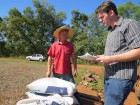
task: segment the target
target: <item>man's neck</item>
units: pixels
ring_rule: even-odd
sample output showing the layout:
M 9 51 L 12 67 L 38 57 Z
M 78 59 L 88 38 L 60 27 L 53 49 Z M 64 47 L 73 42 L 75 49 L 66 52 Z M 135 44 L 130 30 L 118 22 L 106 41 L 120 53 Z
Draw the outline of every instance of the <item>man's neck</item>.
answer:
M 114 28 L 114 27 L 118 21 L 120 17 L 119 16 L 115 16 L 115 18 L 114 16 L 112 22 L 111 27 Z
M 63 44 L 67 42 L 67 40 L 59 40 L 59 43 Z

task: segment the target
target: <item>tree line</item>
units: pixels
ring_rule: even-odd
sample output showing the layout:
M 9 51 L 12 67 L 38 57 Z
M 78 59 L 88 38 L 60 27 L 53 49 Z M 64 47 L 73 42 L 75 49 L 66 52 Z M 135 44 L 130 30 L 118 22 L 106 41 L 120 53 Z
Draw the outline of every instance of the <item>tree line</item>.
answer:
M 30 55 L 35 53 L 39 53 L 44 55 L 47 56 L 47 52 L 50 46 L 53 42 L 57 40 L 53 35 L 54 30 L 63 25 L 67 25 L 71 26 L 74 30 L 74 36 L 69 40 L 74 43 L 76 55 L 82 55 L 88 52 L 92 54 L 102 54 L 104 51 L 105 42 L 107 34 L 107 28 L 100 24 L 97 17 L 95 13 L 93 13 L 90 15 L 85 14 L 80 12 L 76 10 L 74 10 L 70 13 L 72 14 L 71 25 L 63 23 L 66 18 L 66 14 L 62 11 L 58 11 L 60 12 L 56 13 L 55 8 L 47 3 L 43 4 L 41 4 L 38 0 L 34 0 L 33 3 L 35 8 L 32 11 L 31 7 L 27 7 L 23 10 L 22 14 L 17 8 L 13 8 L 9 10 L 8 16 L 7 16 L 3 18 L 0 17 L 0 57 L 14 57 L 25 56 Z M 140 6 L 134 4 L 130 2 L 128 2 L 125 4 L 119 5 L 118 10 L 118 12 L 121 16 L 134 19 L 140 22 Z

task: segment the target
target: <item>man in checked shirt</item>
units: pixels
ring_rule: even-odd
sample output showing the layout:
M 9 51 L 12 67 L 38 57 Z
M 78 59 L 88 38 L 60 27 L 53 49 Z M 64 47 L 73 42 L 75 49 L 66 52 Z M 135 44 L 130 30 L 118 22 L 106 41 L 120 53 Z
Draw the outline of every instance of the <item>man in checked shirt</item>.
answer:
M 108 34 L 106 42 L 105 51 L 103 55 L 98 55 L 96 61 L 101 63 L 104 64 L 105 68 L 104 87 L 104 92 L 105 100 L 104 105 L 123 105 L 124 102 L 127 97 L 133 88 L 134 85 L 136 81 L 137 75 L 137 61 L 140 57 L 140 25 L 137 21 L 129 19 L 126 19 L 118 15 L 118 12 L 116 6 L 113 2 L 109 1 L 105 1 L 96 9 L 96 13 L 98 17 L 100 22 L 104 24 L 103 25 L 108 27 Z

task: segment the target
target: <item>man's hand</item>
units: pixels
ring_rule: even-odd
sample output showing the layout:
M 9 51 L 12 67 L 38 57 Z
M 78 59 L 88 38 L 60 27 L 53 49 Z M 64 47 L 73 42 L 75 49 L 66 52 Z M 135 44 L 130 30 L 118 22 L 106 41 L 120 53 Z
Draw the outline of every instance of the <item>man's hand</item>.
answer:
M 73 75 L 75 77 L 79 76 L 78 75 L 78 74 L 77 70 L 74 70 Z
M 98 57 L 97 55 L 96 61 L 103 64 L 107 65 L 107 64 L 111 63 L 111 61 L 110 56 L 99 55 Z
M 47 71 L 46 76 L 46 77 L 50 77 L 51 76 L 51 72 L 49 71 Z

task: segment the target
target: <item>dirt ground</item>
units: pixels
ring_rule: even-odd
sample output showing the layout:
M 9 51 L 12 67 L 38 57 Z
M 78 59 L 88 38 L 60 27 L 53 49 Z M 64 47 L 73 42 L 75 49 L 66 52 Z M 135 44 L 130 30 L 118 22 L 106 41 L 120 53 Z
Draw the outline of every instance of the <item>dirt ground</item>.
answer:
M 140 102 L 136 96 L 134 92 L 131 92 L 126 100 L 124 105 L 140 105 Z M 86 87 L 82 85 L 78 85 L 77 87 L 79 92 L 84 93 L 95 96 L 97 96 L 97 92 L 89 89 Z M 92 71 L 93 71 L 98 74 L 98 75 L 103 73 L 104 72 L 103 67 L 93 66 L 88 66 L 88 69 Z M 77 67 L 82 68 L 83 65 L 80 65 Z
M 10 60 L 0 58 L 0 79 L 1 77 L 0 84 L 0 105 L 15 105 L 17 101 L 27 98 L 25 94 L 27 91 L 25 88 L 27 84 L 32 82 L 32 81 L 37 79 L 41 77 L 45 77 L 45 75 L 47 67 L 46 63 L 41 65 L 35 62 L 31 62 L 23 60 L 14 60 L 10 61 Z M 82 69 L 86 66 L 86 70 L 87 69 L 94 71 L 96 74 L 100 74 L 104 73 L 103 67 L 95 66 L 83 65 L 78 65 L 78 69 Z M 136 105 L 139 103 L 140 103 L 136 96 L 134 92 L 131 92 L 129 96 L 125 102 L 125 105 Z M 94 96 L 97 96 L 97 92 L 89 89 L 82 85 L 78 85 L 77 87 L 79 92 L 87 94 Z M 95 104 L 93 105 L 98 105 L 96 104 Z

